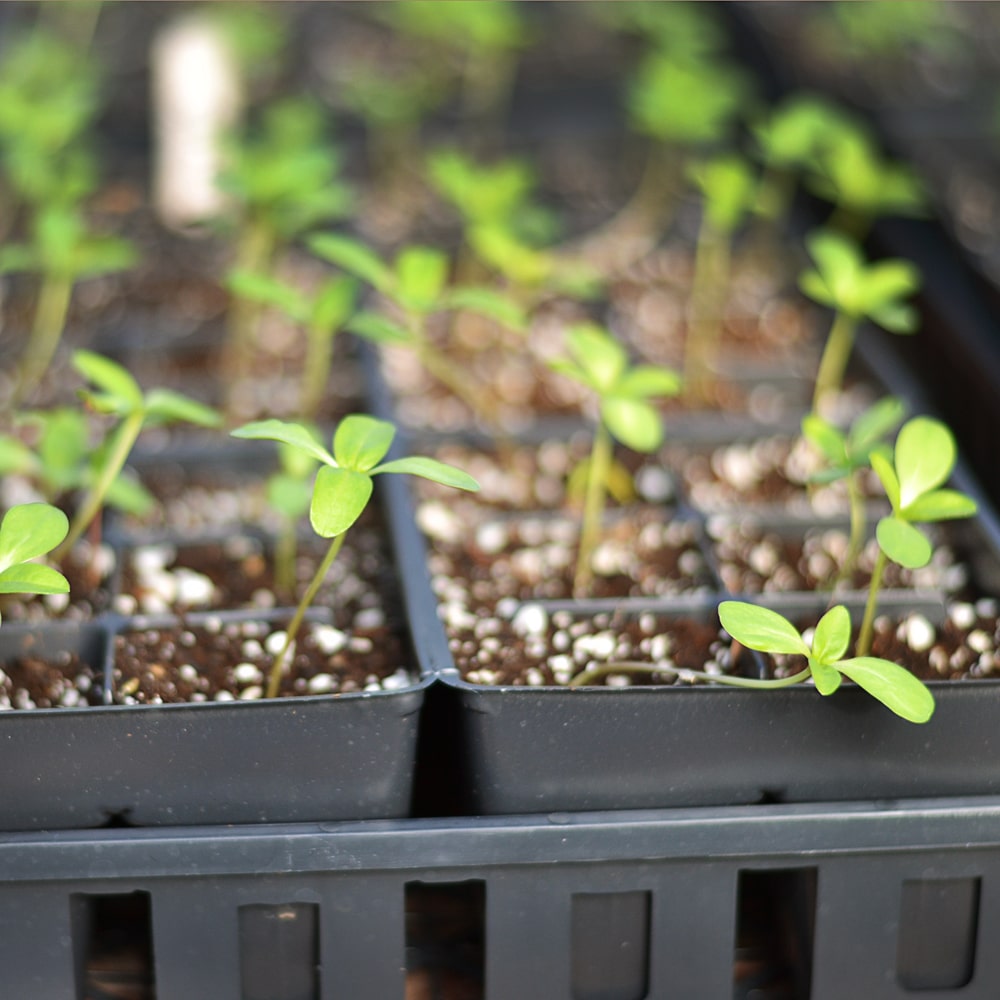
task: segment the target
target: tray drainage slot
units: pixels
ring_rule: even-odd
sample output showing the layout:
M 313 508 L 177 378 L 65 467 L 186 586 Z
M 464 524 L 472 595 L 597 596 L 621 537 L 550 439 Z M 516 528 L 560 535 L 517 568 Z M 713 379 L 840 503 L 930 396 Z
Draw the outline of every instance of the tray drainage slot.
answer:
M 901 986 L 908 991 L 960 989 L 970 983 L 974 970 L 980 894 L 980 878 L 961 878 L 904 880 L 902 887 L 901 907 L 897 956 L 897 977 Z
M 579 893 L 572 896 L 571 933 L 571 995 L 574 1000 L 639 1000 L 647 996 L 649 979 L 651 895 L 647 890 L 610 893 Z
M 319 928 L 318 905 L 309 903 L 272 905 L 254 904 L 239 906 L 239 934 L 241 993 L 242 1000 L 319 1000 Z
M 88 1000 L 93 997 L 127 996 L 136 1000 L 155 1000 L 156 992 L 153 953 L 151 902 L 149 892 L 137 892 L 101 895 L 93 894 L 73 894 L 70 899 L 76 973 L 77 1000 Z
M 486 886 L 482 879 L 457 882 L 408 882 L 405 887 L 406 963 L 406 996 L 460 996 L 465 1000 L 483 1000 L 484 992 Z
M 764 994 L 779 996 L 784 1000 L 810 1000 L 816 902 L 817 872 L 815 868 L 770 870 L 740 870 L 738 879 L 734 965 L 734 996 L 739 1000 Z

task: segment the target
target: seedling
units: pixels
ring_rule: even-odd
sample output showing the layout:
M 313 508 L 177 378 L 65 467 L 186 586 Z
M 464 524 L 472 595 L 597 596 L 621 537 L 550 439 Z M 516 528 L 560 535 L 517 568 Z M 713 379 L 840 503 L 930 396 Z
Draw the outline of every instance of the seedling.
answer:
M 51 594 L 68 593 L 69 585 L 64 576 L 53 568 L 33 561 L 56 547 L 65 538 L 68 528 L 68 521 L 65 514 L 57 508 L 44 503 L 29 503 L 15 506 L 9 509 L 0 523 L 0 594 L 24 593 L 31 594 Z
M 885 435 L 899 426 L 905 415 L 905 405 L 896 397 L 887 397 L 874 404 L 856 418 L 846 433 L 815 413 L 808 414 L 802 421 L 802 434 L 817 450 L 826 462 L 825 467 L 812 474 L 809 481 L 815 484 L 826 484 L 841 480 L 845 482 L 849 498 L 850 530 L 848 546 L 834 586 L 851 579 L 864 542 L 867 529 L 864 498 L 859 480 L 862 471 L 868 467 L 875 453 L 891 460 L 892 449 L 884 440 Z
M 645 168 L 637 188 L 625 206 L 586 241 L 592 255 L 602 256 L 607 245 L 628 241 L 633 258 L 649 249 L 669 222 L 687 158 L 692 150 L 718 143 L 724 138 L 746 98 L 748 85 L 744 77 L 722 60 L 696 60 L 654 50 L 642 60 L 628 92 L 627 99 L 631 128 L 651 140 Z
M 846 233 L 861 242 L 877 217 L 897 215 L 921 217 L 927 213 L 926 192 L 919 178 L 909 167 L 883 158 L 872 139 L 864 129 L 845 117 L 834 121 L 826 133 L 807 183 L 815 193 L 833 204 L 835 210 L 827 224 L 828 228 Z
M 508 158 L 489 165 L 479 164 L 455 150 L 440 150 L 428 159 L 428 177 L 435 190 L 456 209 L 462 220 L 465 243 L 482 263 L 506 279 L 513 295 L 526 304 L 532 304 L 545 293 L 562 291 L 586 298 L 594 291 L 598 277 L 581 263 L 560 257 L 552 251 L 541 247 L 555 235 L 555 221 L 551 213 L 530 199 L 536 181 L 533 172 L 524 160 Z M 458 267 L 463 276 L 468 269 L 462 267 L 464 258 L 460 257 Z
M 45 374 L 56 352 L 64 330 L 74 286 L 78 281 L 129 268 L 135 262 L 135 252 L 131 244 L 119 238 L 94 234 L 89 231 L 81 214 L 76 208 L 54 204 L 40 210 L 33 218 L 30 243 L 9 245 L 0 249 L 0 273 L 29 271 L 40 274 L 41 282 L 32 326 L 17 376 L 17 400 L 24 399 Z
M 649 400 L 656 398 L 674 396 L 680 391 L 681 381 L 677 373 L 665 367 L 646 365 L 630 366 L 626 351 L 610 334 L 597 326 L 578 326 L 567 334 L 569 357 L 550 361 L 550 368 L 595 392 L 599 406 L 599 416 L 587 469 L 586 488 L 578 554 L 573 587 L 574 597 L 586 595 L 593 577 L 592 556 L 598 542 L 609 483 L 613 467 L 613 439 L 642 454 L 655 451 L 663 441 L 663 418 Z
M 106 437 L 101 465 L 94 474 L 93 481 L 74 516 L 67 536 L 54 555 L 58 561 L 64 557 L 99 513 L 123 467 L 139 434 L 144 427 L 160 425 L 181 421 L 207 427 L 218 427 L 221 423 L 220 415 L 210 408 L 170 390 L 156 389 L 144 394 L 135 380 L 124 368 L 109 359 L 89 351 L 74 352 L 72 360 L 74 368 L 98 390 L 81 390 L 80 394 L 86 405 L 96 412 L 117 418 L 119 422 Z
M 333 234 L 321 234 L 309 239 L 309 246 L 316 254 L 369 284 L 393 304 L 401 315 L 398 320 L 379 313 L 363 311 L 354 316 L 347 326 L 350 331 L 372 341 L 408 345 L 427 372 L 469 406 L 473 413 L 493 419 L 489 396 L 483 388 L 470 380 L 468 373 L 431 342 L 427 323 L 433 315 L 454 310 L 465 310 L 497 321 L 505 327 L 516 330 L 524 329 L 524 318 L 520 310 L 509 298 L 485 288 L 469 286 L 450 289 L 447 284 L 449 263 L 444 253 L 428 247 L 410 246 L 401 251 L 390 266 L 365 245 L 347 237 Z
M 753 202 L 755 179 L 752 169 L 746 161 L 734 155 L 726 155 L 691 165 L 690 176 L 703 195 L 702 219 L 698 238 L 691 301 L 690 325 L 685 343 L 684 377 L 685 392 L 690 399 L 705 403 L 711 397 L 714 379 L 712 374 L 722 330 L 729 289 L 733 235 L 748 213 Z
M 51 32 L 38 29 L 6 46 L 0 74 L 0 144 L 5 172 L 18 200 L 33 207 L 75 203 L 93 189 L 94 169 L 92 160 L 79 141 L 86 135 L 98 108 L 97 85 L 93 64 L 87 60 L 85 50 L 64 41 Z
M 386 472 L 416 475 L 446 486 L 477 492 L 479 486 L 473 478 L 459 469 L 430 458 L 414 456 L 384 461 L 396 434 L 393 424 L 357 413 L 341 420 L 333 436 L 332 453 L 320 445 L 307 427 L 273 419 L 244 425 L 231 433 L 236 438 L 273 440 L 303 452 L 320 463 L 313 487 L 310 505 L 310 521 L 317 535 L 333 540 L 296 609 L 287 629 L 282 649 L 276 657 L 269 676 L 267 698 L 276 697 L 302 621 L 343 544 L 346 533 L 364 512 L 373 492 L 373 477 Z
M 807 248 L 816 267 L 801 274 L 799 281 L 800 289 L 811 299 L 835 310 L 834 320 L 822 354 L 815 384 L 812 407 L 813 412 L 821 413 L 826 398 L 840 391 L 859 323 L 866 319 L 894 333 L 913 333 L 918 323 L 915 308 L 903 300 L 917 291 L 921 281 L 920 272 L 914 263 L 901 259 L 894 259 L 868 264 L 857 245 L 847 237 L 825 230 L 813 233 L 807 240 Z
M 241 271 L 234 271 L 228 276 L 227 287 L 235 295 L 256 303 L 276 308 L 305 330 L 306 338 L 306 352 L 303 364 L 300 412 L 309 420 L 316 417 L 329 378 L 334 340 L 354 310 L 358 285 L 350 278 L 342 277 L 326 280 L 311 296 L 277 278 Z
M 326 139 L 326 117 L 320 105 L 303 98 L 289 98 L 273 103 L 265 111 L 258 131 L 233 144 L 229 166 L 220 178 L 220 186 L 232 197 L 237 230 L 234 271 L 269 276 L 276 254 L 301 235 L 321 224 L 345 217 L 352 205 L 352 194 L 340 178 L 341 158 L 337 149 Z M 226 366 L 237 377 L 246 373 L 260 308 L 257 302 L 242 297 L 233 303 L 227 321 Z
M 770 117 L 751 126 L 763 170 L 758 188 L 754 210 L 759 217 L 772 222 L 786 218 L 790 207 L 796 178 L 799 173 L 814 166 L 830 131 L 843 129 L 849 122 L 843 112 L 833 104 L 812 95 L 793 95 L 772 111 Z
M 973 517 L 977 510 L 976 500 L 959 491 L 942 487 L 951 475 L 956 459 L 956 444 L 948 427 L 939 421 L 926 417 L 916 417 L 904 424 L 897 437 L 892 459 L 876 450 L 871 456 L 871 465 L 882 484 L 893 512 L 879 521 L 875 529 L 879 552 L 873 572 L 858 642 L 858 652 L 863 655 L 869 652 L 882 577 L 889 559 L 911 570 L 921 568 L 931 561 L 933 549 L 930 539 L 917 527 L 918 523 Z
M 736 641 L 751 649 L 773 654 L 801 655 L 808 661 L 804 669 L 787 677 L 775 679 L 740 678 L 723 675 L 708 677 L 713 681 L 746 687 L 769 689 L 790 686 L 812 678 L 819 693 L 825 696 L 831 695 L 839 688 L 844 676 L 855 683 L 901 718 L 914 723 L 928 722 L 935 708 L 932 692 L 917 678 L 902 666 L 888 660 L 860 653 L 856 657 L 844 658 L 851 640 L 851 620 L 846 607 L 839 605 L 830 608 L 817 623 L 810 642 L 783 616 L 767 608 L 744 602 L 726 601 L 719 605 L 719 617 L 724 628 Z
M 16 473 L 29 477 L 51 503 L 56 503 L 68 493 L 88 489 L 93 485 L 104 462 L 105 448 L 92 448 L 89 443 L 90 422 L 83 411 L 63 406 L 52 410 L 27 413 L 21 421 L 26 425 L 38 425 L 37 452 L 15 437 L 0 434 L 0 475 Z M 148 512 L 155 504 L 153 497 L 127 469 L 122 469 L 107 491 L 105 502 L 111 507 L 140 516 Z

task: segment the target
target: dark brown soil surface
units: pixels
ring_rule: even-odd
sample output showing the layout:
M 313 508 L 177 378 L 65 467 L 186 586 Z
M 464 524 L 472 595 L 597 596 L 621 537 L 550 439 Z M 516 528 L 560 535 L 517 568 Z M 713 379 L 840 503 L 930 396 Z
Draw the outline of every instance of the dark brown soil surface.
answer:
M 0 668 L 0 709 L 68 708 L 102 704 L 102 682 L 99 674 L 76 654 L 68 651 L 53 658 L 44 659 L 28 654 L 22 655 L 2 664 Z

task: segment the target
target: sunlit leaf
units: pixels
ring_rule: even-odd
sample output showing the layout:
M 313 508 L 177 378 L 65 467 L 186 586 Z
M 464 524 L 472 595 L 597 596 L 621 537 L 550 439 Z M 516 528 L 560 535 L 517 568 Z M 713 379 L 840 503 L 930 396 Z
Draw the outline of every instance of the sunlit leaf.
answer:
M 371 496 L 373 489 L 371 477 L 366 473 L 324 465 L 319 470 L 316 477 L 310 509 L 310 521 L 313 528 L 321 537 L 332 538 L 348 530 L 362 514 Z
M 914 675 L 899 665 L 881 658 L 865 656 L 840 661 L 837 666 L 844 674 L 901 718 L 914 723 L 926 723 L 931 717 L 935 708 L 934 698 L 930 690 Z
M 876 527 L 876 537 L 883 552 L 892 560 L 902 566 L 912 569 L 921 568 L 929 562 L 933 552 L 931 543 L 921 531 L 906 521 L 894 516 L 881 518 Z
M 807 656 L 811 653 L 797 629 L 788 619 L 773 610 L 746 602 L 724 601 L 718 606 L 719 617 L 724 629 L 737 641 L 751 649 L 772 653 L 786 653 Z
M 437 460 L 421 456 L 411 456 L 384 463 L 371 470 L 371 475 L 386 473 L 401 473 L 415 475 L 443 485 L 473 492 L 479 491 L 479 484 L 472 476 L 457 468 Z
M 333 454 L 337 464 L 344 468 L 366 473 L 377 465 L 389 450 L 396 433 L 395 427 L 389 422 L 380 420 L 364 414 L 353 414 L 344 418 L 337 427 L 333 440 Z

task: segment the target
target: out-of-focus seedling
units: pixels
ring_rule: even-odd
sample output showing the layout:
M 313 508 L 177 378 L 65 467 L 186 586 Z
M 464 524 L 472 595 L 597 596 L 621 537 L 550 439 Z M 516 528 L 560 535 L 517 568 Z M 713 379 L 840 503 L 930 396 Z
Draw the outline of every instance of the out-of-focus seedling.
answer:
M 311 295 L 277 278 L 235 270 L 227 277 L 227 286 L 234 295 L 277 309 L 303 329 L 306 335 L 306 351 L 303 364 L 301 396 L 299 411 L 306 419 L 315 419 L 329 380 L 335 338 L 353 312 L 357 295 L 357 284 L 353 279 L 342 277 L 328 279 Z
M 585 497 L 573 591 L 575 597 L 585 596 L 593 578 L 592 557 L 600 536 L 601 525 L 613 463 L 613 443 L 615 439 L 631 449 L 644 453 L 654 452 L 663 441 L 663 419 L 649 400 L 677 395 L 682 381 L 676 372 L 662 366 L 642 365 L 630 366 L 626 351 L 608 332 L 596 326 L 579 326 L 567 334 L 569 357 L 551 360 L 552 369 L 593 391 L 599 404 L 599 416 L 587 469 Z
M 123 367 L 107 358 L 89 351 L 74 352 L 72 365 L 95 389 L 81 390 L 81 397 L 91 410 L 115 418 L 118 422 L 108 433 L 102 446 L 101 465 L 95 470 L 92 482 L 73 518 L 67 536 L 54 555 L 58 561 L 65 556 L 99 513 L 128 458 L 136 439 L 144 427 L 183 421 L 206 427 L 218 427 L 222 418 L 211 408 L 170 390 L 155 389 L 144 394 L 135 380 Z
M 68 528 L 68 521 L 64 513 L 57 508 L 43 503 L 29 503 L 15 506 L 9 509 L 0 523 L 0 594 L 24 593 L 29 594 L 51 594 L 68 593 L 69 585 L 64 576 L 54 568 L 33 561 L 54 549 L 65 538 Z
M 917 291 L 922 280 L 915 264 L 900 258 L 868 264 L 856 244 L 845 236 L 825 230 L 812 233 L 806 243 L 815 267 L 800 275 L 799 287 L 811 299 L 835 310 L 834 320 L 822 354 L 815 384 L 812 411 L 822 413 L 825 398 L 840 392 L 860 321 L 867 319 L 894 333 L 913 333 L 918 323 L 916 309 L 903 300 Z

